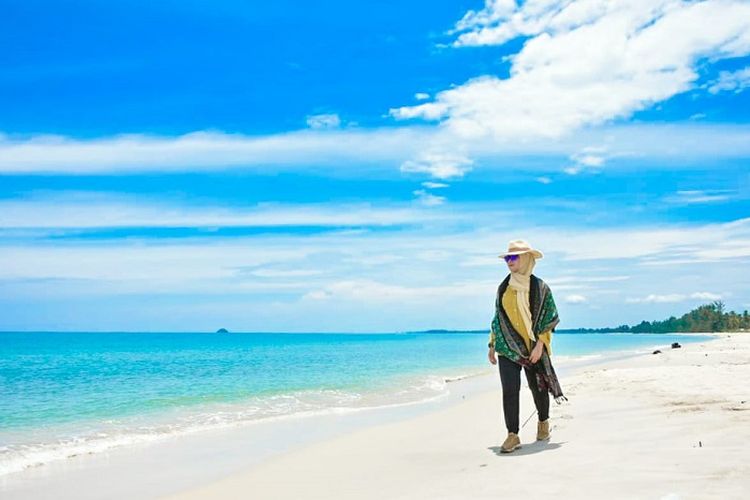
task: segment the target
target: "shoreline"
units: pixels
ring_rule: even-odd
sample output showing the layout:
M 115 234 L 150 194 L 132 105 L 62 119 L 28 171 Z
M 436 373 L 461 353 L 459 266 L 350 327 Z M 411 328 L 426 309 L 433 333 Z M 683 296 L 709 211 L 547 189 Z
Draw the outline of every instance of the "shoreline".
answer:
M 0 495 L 4 500 L 21 499 L 57 499 L 62 490 L 81 500 L 103 498 L 156 498 L 220 479 L 232 472 L 238 472 L 248 465 L 259 465 L 270 459 L 293 450 L 297 447 L 310 445 L 385 423 L 401 421 L 432 412 L 455 403 L 460 394 L 453 390 L 427 400 L 355 409 L 323 411 L 317 414 L 300 413 L 268 418 L 230 427 L 204 430 L 196 433 L 167 436 L 157 442 L 137 443 L 93 454 L 87 454 L 52 462 L 0 477 Z M 494 380 L 492 371 L 447 382 L 451 388 L 460 386 L 466 392 L 485 390 Z M 111 484 L 118 484 L 118 491 L 112 491 Z M 81 491 L 78 486 L 86 483 L 86 489 Z
M 55 492 L 69 489 L 82 482 L 87 484 L 87 494 L 76 493 L 77 498 L 98 498 L 97 492 L 107 491 L 111 482 L 123 482 L 123 478 L 131 478 L 119 497 L 153 498 L 197 489 L 245 472 L 249 468 L 259 467 L 300 450 L 317 446 L 386 425 L 395 425 L 445 411 L 463 403 L 466 399 L 499 394 L 499 381 L 494 369 L 488 365 L 487 371 L 448 382 L 449 392 L 430 401 L 410 402 L 383 407 L 357 409 L 353 411 L 311 416 L 290 416 L 272 421 L 261 421 L 245 426 L 207 431 L 191 436 L 181 436 L 165 440 L 155 447 L 153 443 L 119 449 L 47 465 L 0 478 L 0 490 L 6 498 L 53 498 Z M 567 378 L 571 372 L 646 355 L 641 348 L 639 353 L 617 351 L 605 354 L 603 359 L 587 359 L 572 363 L 559 363 L 558 370 Z M 153 469 L 160 470 L 158 477 L 153 475 Z

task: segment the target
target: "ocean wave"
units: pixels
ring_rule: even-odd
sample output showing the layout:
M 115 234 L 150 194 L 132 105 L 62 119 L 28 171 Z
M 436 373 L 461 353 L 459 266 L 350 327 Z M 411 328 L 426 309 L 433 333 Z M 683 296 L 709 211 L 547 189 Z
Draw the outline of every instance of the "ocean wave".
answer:
M 468 379 L 485 375 L 487 372 L 487 370 L 481 370 L 483 371 L 478 371 L 466 374 L 457 375 L 443 378 L 446 383 L 450 383 Z
M 417 404 L 441 398 L 448 394 L 448 383 L 472 376 L 472 374 L 446 377 L 434 375 L 409 377 L 401 380 L 397 387 L 366 391 L 324 389 L 299 391 L 251 398 L 237 403 L 213 404 L 187 410 L 172 409 L 160 414 L 89 422 L 74 429 L 54 430 L 36 429 L 30 432 L 0 433 L 0 441 L 6 441 L 0 448 L 0 477 L 56 461 L 100 453 L 127 446 L 152 443 L 177 436 L 250 424 L 277 419 L 298 418 L 334 413 L 356 412 L 368 409 Z

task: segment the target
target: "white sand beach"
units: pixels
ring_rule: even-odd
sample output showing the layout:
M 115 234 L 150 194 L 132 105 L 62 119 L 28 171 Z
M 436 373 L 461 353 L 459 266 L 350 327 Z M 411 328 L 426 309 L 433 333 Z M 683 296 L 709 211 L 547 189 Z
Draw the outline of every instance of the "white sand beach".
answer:
M 680 349 L 663 348 L 662 354 L 647 354 L 590 366 L 561 379 L 570 401 L 560 406 L 553 404 L 551 412 L 552 434 L 550 442 L 535 442 L 535 417 L 520 431 L 523 447 L 512 454 L 501 455 L 498 448 L 505 435 L 502 420 L 499 378 L 495 390 L 464 396 L 451 405 L 399 421 L 373 425 L 289 451 L 212 482 L 166 497 L 180 500 L 230 498 L 409 498 L 626 498 L 661 499 L 748 498 L 750 491 L 750 364 L 750 334 L 719 334 L 715 340 L 687 345 Z M 528 388 L 522 387 L 521 423 L 534 411 Z

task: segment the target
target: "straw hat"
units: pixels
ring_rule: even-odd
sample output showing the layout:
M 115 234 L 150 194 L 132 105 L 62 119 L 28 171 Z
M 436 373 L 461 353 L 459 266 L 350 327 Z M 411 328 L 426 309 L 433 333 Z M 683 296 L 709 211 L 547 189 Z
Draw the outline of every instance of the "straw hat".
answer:
M 531 247 L 531 246 L 527 241 L 523 240 L 513 240 L 509 242 L 508 251 L 498 256 L 501 258 L 503 258 L 508 255 L 517 255 L 525 253 L 530 253 L 537 259 L 543 258 L 543 253 L 540 251 Z

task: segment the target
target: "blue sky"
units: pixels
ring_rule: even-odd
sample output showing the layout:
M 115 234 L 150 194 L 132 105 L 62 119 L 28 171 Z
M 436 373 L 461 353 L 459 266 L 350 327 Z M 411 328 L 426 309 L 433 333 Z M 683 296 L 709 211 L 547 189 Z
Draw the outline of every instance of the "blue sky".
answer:
M 734 310 L 750 309 L 750 59 L 750 5 L 740 1 L 502 1 L 490 2 L 346 2 L 250 4 L 243 2 L 8 2 L 0 25 L 0 330 L 113 330 L 210 331 L 222 326 L 244 331 L 395 331 L 432 328 L 485 328 L 491 318 L 495 287 L 508 271 L 497 257 L 511 239 L 524 238 L 546 253 L 535 272 L 550 284 L 561 311 L 562 327 L 605 326 L 678 315 L 702 303 L 720 299 Z

